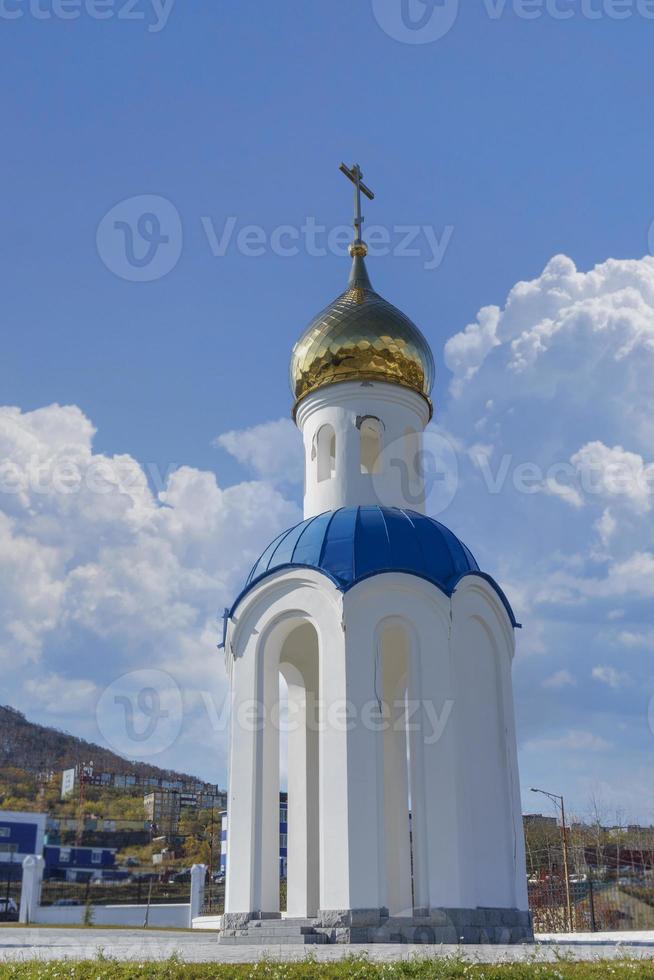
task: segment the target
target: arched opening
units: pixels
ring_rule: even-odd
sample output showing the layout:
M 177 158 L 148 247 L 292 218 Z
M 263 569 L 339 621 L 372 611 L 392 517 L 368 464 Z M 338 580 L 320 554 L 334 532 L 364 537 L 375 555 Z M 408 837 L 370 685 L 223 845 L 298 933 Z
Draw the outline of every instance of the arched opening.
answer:
M 383 840 L 386 902 L 391 915 L 412 916 L 414 904 L 413 890 L 411 815 L 411 765 L 408 723 L 411 715 L 408 697 L 410 658 L 410 636 L 401 624 L 390 623 L 382 629 L 379 638 L 379 672 L 384 719 L 382 755 L 383 759 L 382 774 L 383 799 L 381 835 Z
M 381 424 L 377 419 L 367 418 L 360 424 L 360 465 L 362 474 L 375 474 L 380 472 L 380 457 L 382 445 L 382 429 Z
M 295 628 L 285 641 L 280 654 L 280 672 L 286 681 L 288 702 L 288 759 L 287 914 L 297 918 L 317 915 L 319 901 L 319 837 L 318 784 L 319 756 L 317 715 L 318 701 L 318 638 L 315 628 L 309 623 L 303 623 Z
M 335 475 L 336 469 L 336 436 L 333 427 L 328 424 L 324 424 L 319 430 L 316 436 L 317 474 L 317 478 L 318 482 L 322 482 L 331 478 Z
M 318 668 L 319 648 L 317 631 L 310 622 L 294 617 L 279 624 L 264 642 L 262 666 L 264 705 L 264 722 L 261 739 L 260 869 L 260 910 L 265 913 L 277 913 L 280 908 L 280 881 L 286 879 L 286 913 L 288 917 L 311 917 L 317 914 L 319 903 L 319 756 L 317 714 L 318 708 Z

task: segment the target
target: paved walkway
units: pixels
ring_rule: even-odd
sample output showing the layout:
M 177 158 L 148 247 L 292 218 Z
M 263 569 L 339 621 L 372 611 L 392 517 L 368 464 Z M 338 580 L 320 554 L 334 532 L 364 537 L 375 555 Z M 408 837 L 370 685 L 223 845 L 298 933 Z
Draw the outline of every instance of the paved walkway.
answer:
M 295 960 L 304 958 L 309 952 L 319 960 L 337 960 L 349 955 L 365 955 L 372 960 L 390 961 L 415 957 L 437 957 L 461 955 L 480 962 L 514 961 L 535 957 L 547 962 L 564 952 L 575 958 L 587 960 L 632 955 L 638 958 L 654 958 L 654 933 L 617 933 L 546 937 L 552 941 L 531 946 L 441 946 L 384 944 L 370 945 L 320 945 L 309 947 L 277 946 L 261 947 L 219 946 L 215 935 L 204 932 L 147 931 L 140 929 L 122 929 L 18 928 L 3 925 L 0 929 L 0 961 L 38 959 L 96 959 L 100 954 L 120 960 L 164 960 L 175 954 L 186 962 L 253 962 L 265 956 L 274 959 Z
M 554 933 L 548 934 L 539 934 L 538 939 L 542 942 L 558 944 L 607 945 L 623 945 L 654 948 L 654 931 L 624 931 L 622 932 L 608 932 L 561 934 Z

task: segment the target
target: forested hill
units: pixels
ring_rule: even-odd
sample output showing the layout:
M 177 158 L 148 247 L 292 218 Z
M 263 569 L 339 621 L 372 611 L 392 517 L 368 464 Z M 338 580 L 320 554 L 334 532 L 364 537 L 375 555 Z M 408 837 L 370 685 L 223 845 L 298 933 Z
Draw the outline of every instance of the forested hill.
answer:
M 0 768 L 12 767 L 34 773 L 56 771 L 71 768 L 78 763 L 87 763 L 93 761 L 95 772 L 106 771 L 161 777 L 193 779 L 190 775 L 167 771 L 146 763 L 129 761 L 108 749 L 65 732 L 28 721 L 22 713 L 8 706 L 0 706 Z

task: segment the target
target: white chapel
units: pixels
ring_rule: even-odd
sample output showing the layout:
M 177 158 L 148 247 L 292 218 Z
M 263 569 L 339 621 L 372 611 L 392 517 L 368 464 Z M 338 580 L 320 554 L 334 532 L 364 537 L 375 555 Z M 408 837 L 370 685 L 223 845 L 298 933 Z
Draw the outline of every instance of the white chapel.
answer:
M 290 369 L 294 419 L 303 437 L 305 461 L 304 521 L 276 537 L 261 554 L 226 619 L 225 652 L 231 695 L 226 897 L 220 942 L 514 942 L 532 939 L 528 907 L 511 675 L 516 621 L 506 596 L 453 532 L 425 513 L 421 440 L 432 415 L 433 356 L 426 340 L 409 318 L 375 292 L 366 268 L 360 196 L 372 197 L 359 167 L 341 167 L 355 187 L 355 230 L 347 289 L 314 318 L 292 350 Z M 288 792 L 287 908 L 280 913 L 279 834 L 280 751 L 280 675 L 287 686 Z

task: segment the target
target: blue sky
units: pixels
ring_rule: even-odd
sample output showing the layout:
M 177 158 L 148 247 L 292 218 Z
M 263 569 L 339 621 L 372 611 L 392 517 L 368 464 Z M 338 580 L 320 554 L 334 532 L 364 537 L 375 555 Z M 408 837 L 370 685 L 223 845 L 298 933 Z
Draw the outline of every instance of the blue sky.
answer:
M 4 273 L 2 403 L 23 413 L 4 412 L 3 456 L 22 466 L 73 449 L 76 459 L 134 460 L 149 474 L 174 474 L 160 502 L 144 487 L 119 499 L 61 495 L 5 495 L 5 600 L 0 615 L 0 655 L 8 666 L 6 699 L 35 718 L 99 738 L 93 704 L 119 671 L 161 667 L 194 687 L 183 736 L 156 761 L 194 769 L 198 740 L 208 741 L 201 690 L 224 691 L 213 647 L 214 618 L 270 536 L 298 516 L 297 453 L 289 423 L 288 357 L 306 321 L 344 286 L 348 261 L 339 255 L 276 254 L 269 237 L 284 224 L 299 230 L 309 220 L 331 229 L 351 220 L 351 195 L 337 164 L 358 160 L 378 197 L 365 214 L 398 244 L 397 226 L 426 227 L 446 248 L 436 269 L 424 233 L 417 235 L 418 256 L 389 254 L 369 260 L 372 283 L 420 324 L 437 360 L 436 418 L 459 455 L 459 492 L 441 516 L 508 587 L 524 625 L 515 675 L 524 783 L 566 792 L 581 813 L 592 793 L 644 820 L 654 819 L 648 703 L 653 694 L 651 596 L 646 587 L 619 584 L 649 574 L 651 503 L 646 491 L 566 495 L 546 481 L 537 493 L 489 492 L 479 458 L 548 465 L 575 457 L 575 470 L 630 454 L 625 465 L 646 475 L 653 454 L 647 399 L 652 353 L 652 272 L 648 236 L 654 213 L 651 110 L 653 20 L 646 2 L 461 3 L 450 30 L 432 43 L 403 43 L 400 0 L 333 0 L 328 4 L 187 3 L 107 2 L 103 21 L 69 0 L 70 20 L 46 0 L 5 0 L 0 6 L 3 140 L 0 238 Z M 106 231 L 114 216 L 130 222 L 145 197 L 152 199 L 176 262 L 167 274 L 146 282 L 125 279 L 119 236 Z M 453 0 L 434 6 L 406 0 L 414 22 L 457 12 Z M 252 224 L 267 240 L 256 258 L 237 246 L 238 233 Z M 223 255 L 213 255 L 207 228 L 219 239 L 231 215 L 235 231 Z M 202 763 L 204 776 L 223 779 L 224 751 Z M 527 297 L 510 292 L 523 280 L 533 284 Z M 233 430 L 249 430 L 245 439 L 215 439 Z M 490 327 L 479 310 L 497 305 Z

